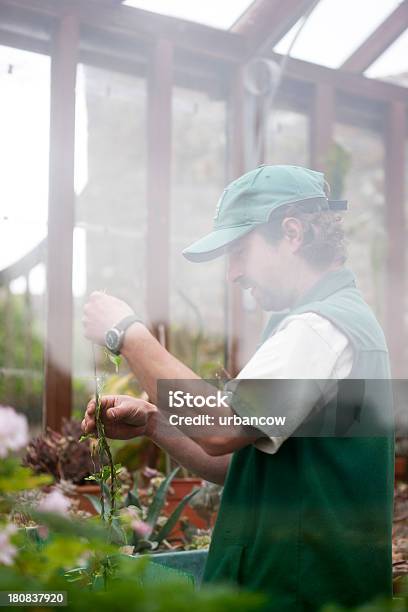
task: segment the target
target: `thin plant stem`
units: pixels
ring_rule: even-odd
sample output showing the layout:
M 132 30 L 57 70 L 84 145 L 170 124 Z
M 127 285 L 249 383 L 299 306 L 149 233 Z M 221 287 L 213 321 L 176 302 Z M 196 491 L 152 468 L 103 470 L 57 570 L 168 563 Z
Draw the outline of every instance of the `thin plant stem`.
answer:
M 95 389 L 95 397 L 96 405 L 95 418 L 98 441 L 98 453 L 100 468 L 102 471 L 103 462 L 106 455 L 108 461 L 110 474 L 110 508 L 108 520 L 111 524 L 116 508 L 116 485 L 117 483 L 115 467 L 111 451 L 105 435 L 104 425 L 102 420 L 101 409 L 101 400 L 99 391 L 97 371 L 95 346 L 92 342 L 93 359 L 94 365 Z M 105 510 L 103 485 L 103 478 L 100 479 L 101 493 L 101 518 L 105 521 Z
M 100 425 L 101 421 L 100 416 L 101 405 L 99 392 L 97 370 L 96 361 L 95 346 L 93 342 L 92 347 L 94 370 L 95 394 L 95 400 L 96 406 L 95 415 L 95 419 L 97 431 L 98 443 L 97 450 L 98 448 L 99 469 L 102 470 L 103 461 L 103 456 L 101 456 L 100 450 L 99 445 L 100 447 Z M 101 494 L 100 493 L 101 515 L 101 519 L 105 521 L 105 512 L 104 493 L 102 484 L 103 482 L 102 478 L 100 478 L 99 482 Z

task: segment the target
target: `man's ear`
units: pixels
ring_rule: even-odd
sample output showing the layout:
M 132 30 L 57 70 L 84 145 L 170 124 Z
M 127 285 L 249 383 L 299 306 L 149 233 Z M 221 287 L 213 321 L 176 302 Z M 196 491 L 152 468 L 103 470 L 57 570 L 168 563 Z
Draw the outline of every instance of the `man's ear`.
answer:
M 288 217 L 282 220 L 282 231 L 283 237 L 290 245 L 293 252 L 296 252 L 302 244 L 304 237 L 304 232 L 302 224 L 300 220 L 294 217 Z

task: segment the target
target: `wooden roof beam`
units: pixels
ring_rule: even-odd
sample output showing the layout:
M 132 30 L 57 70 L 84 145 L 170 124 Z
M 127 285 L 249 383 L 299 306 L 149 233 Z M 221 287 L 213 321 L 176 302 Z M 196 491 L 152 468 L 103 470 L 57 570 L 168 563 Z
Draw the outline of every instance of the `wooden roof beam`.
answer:
M 336 90 L 350 93 L 363 98 L 368 98 L 379 102 L 394 101 L 400 101 L 407 105 L 407 94 L 408 88 L 384 81 L 368 78 L 360 74 L 356 74 L 340 69 L 334 69 L 293 58 L 289 58 L 286 67 L 285 76 L 302 82 L 311 83 L 325 83 L 333 86 Z M 282 61 L 282 54 L 273 53 L 269 56 L 278 62 Z
M 403 0 L 399 5 L 381 24 L 352 54 L 341 66 L 342 69 L 358 73 L 362 73 L 378 59 L 387 49 L 405 30 L 408 26 L 408 0 Z
M 363 75 L 340 69 L 333 69 L 290 57 L 286 67 L 285 75 L 294 80 L 305 83 L 317 83 L 321 82 L 331 84 L 336 90 L 341 91 L 380 102 L 399 100 L 407 104 L 407 88 L 393 83 L 367 78 Z M 127 28 L 123 30 L 115 24 L 116 32 L 122 36 L 125 31 L 124 42 L 131 40 L 133 45 L 136 40 L 152 43 L 159 37 L 154 27 L 157 16 L 159 24 L 163 16 L 148 13 L 148 23 L 151 31 L 142 20 L 127 24 Z M 61 15 L 61 10 L 66 3 L 61 0 L 0 0 L 0 18 L 3 6 L 19 6 L 37 14 L 56 18 Z M 176 71 L 177 63 L 178 49 L 183 50 L 187 53 L 193 52 L 198 63 L 202 57 L 209 59 L 209 52 L 207 48 L 202 48 L 204 43 L 203 39 L 194 47 L 190 29 L 187 40 L 181 31 L 177 37 L 174 29 L 173 35 L 176 52 Z M 120 7 L 106 11 L 95 11 L 86 13 L 85 18 L 86 25 L 93 26 L 103 32 L 111 29 L 106 21 L 110 14 L 119 12 L 123 21 L 123 10 L 128 9 L 132 12 L 139 10 L 128 7 Z M 235 56 L 232 48 L 229 57 L 232 63 L 239 64 L 246 49 L 242 35 L 216 30 L 218 36 L 227 36 L 227 40 L 231 41 L 230 35 L 237 37 L 239 44 Z M 4 44 L 11 44 L 12 33 L 10 24 L 6 33 L 0 28 L 0 41 L 6 36 Z M 85 6 L 95 6 L 95 0 L 81 0 L 80 9 Z M 277 61 L 282 61 L 282 55 L 268 52 L 268 56 Z M 221 52 L 213 47 L 212 52 L 212 59 L 217 61 L 222 57 L 213 54 Z M 86 28 L 81 27 L 81 46 L 86 38 Z M 172 23 L 172 27 L 176 28 L 179 19 L 168 18 Z M 206 26 L 198 26 L 199 32 L 208 31 Z M 15 43 L 24 42 L 17 36 Z M 229 65 L 226 61 L 224 67 L 228 70 Z M 102 12 L 102 21 L 97 17 Z M 83 15 L 80 10 L 80 18 L 84 19 Z M 187 22 L 182 21 L 183 28 Z M 30 42 L 27 37 L 26 44 Z M 169 36 L 163 36 L 169 40 Z
M 272 50 L 276 44 L 296 23 L 302 16 L 314 7 L 316 0 L 287 0 L 283 3 L 282 0 L 254 0 L 254 1 L 232 27 L 230 31 L 244 36 L 247 40 L 247 49 L 249 57 L 262 54 Z
M 236 63 L 242 61 L 246 56 L 246 43 L 245 38 L 237 33 L 223 30 L 177 18 L 155 13 L 124 5 L 109 5 L 106 1 L 102 3 L 98 0 L 83 0 L 79 2 L 74 0 L 1 0 L 3 5 L 15 6 L 25 9 L 30 12 L 59 18 L 71 5 L 76 5 L 81 24 L 89 25 L 106 31 L 119 32 L 123 35 L 131 37 L 137 36 L 146 40 L 167 39 L 179 47 L 196 51 L 203 55 L 215 57 Z

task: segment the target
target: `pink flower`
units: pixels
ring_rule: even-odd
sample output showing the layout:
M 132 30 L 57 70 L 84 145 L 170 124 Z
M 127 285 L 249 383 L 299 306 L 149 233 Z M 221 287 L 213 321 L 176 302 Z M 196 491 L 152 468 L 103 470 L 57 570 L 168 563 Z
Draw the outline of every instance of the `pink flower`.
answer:
M 120 510 L 120 513 L 123 518 L 129 522 L 131 519 L 136 520 L 134 519 L 139 519 L 140 513 L 140 511 L 136 508 L 132 506 L 128 506 L 130 507 L 125 507 Z
M 160 474 L 156 469 L 146 466 L 143 470 L 142 475 L 149 479 L 156 477 Z
M 14 451 L 18 450 L 26 445 L 29 439 L 27 421 L 26 417 L 16 412 L 12 407 L 4 406 L 0 406 L 0 458 L 5 458 L 9 451 Z
M 66 514 L 71 505 L 71 500 L 66 497 L 57 489 L 53 489 L 47 496 L 42 499 L 38 506 L 38 510 L 45 512 L 51 512 L 64 515 Z
M 144 537 L 149 537 L 150 533 L 151 535 L 152 530 L 151 526 L 146 523 L 146 522 L 139 520 L 135 520 L 131 522 L 131 526 L 134 531 L 140 536 L 146 538 Z
M 39 525 L 37 529 L 38 534 L 40 538 L 40 539 L 45 540 L 48 538 L 49 532 L 48 528 L 47 527 L 43 525 Z
M 10 536 L 17 531 L 17 527 L 10 523 L 4 527 L 0 529 L 0 564 L 8 565 L 12 565 L 15 556 L 17 552 L 17 548 L 10 542 Z
M 77 563 L 79 567 L 83 567 L 86 566 L 89 560 L 92 556 L 92 555 L 91 551 L 87 550 L 88 551 L 84 551 L 82 555 L 77 559 Z

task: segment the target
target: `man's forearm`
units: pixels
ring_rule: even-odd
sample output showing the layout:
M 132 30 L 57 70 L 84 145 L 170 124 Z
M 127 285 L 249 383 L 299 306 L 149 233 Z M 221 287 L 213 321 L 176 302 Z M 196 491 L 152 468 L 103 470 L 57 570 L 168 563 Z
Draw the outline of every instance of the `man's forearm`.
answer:
M 223 485 L 231 458 L 230 454 L 214 457 L 209 455 L 195 442 L 180 432 L 175 433 L 175 428 L 169 424 L 165 416 L 159 414 L 157 418 L 160 422 L 155 424 L 149 436 L 158 446 L 164 450 L 175 460 L 181 465 L 205 480 L 218 484 Z
M 122 353 L 142 387 L 147 393 L 152 403 L 158 404 L 157 389 L 158 380 L 172 380 L 185 381 L 188 388 L 191 380 L 202 380 L 195 373 L 167 351 L 154 337 L 142 323 L 134 323 L 127 331 L 122 349 Z M 202 450 L 206 456 L 216 457 L 229 454 L 250 443 L 259 437 L 259 433 L 250 428 L 246 431 L 243 427 L 232 425 L 208 428 L 203 427 L 201 431 L 193 433 L 190 427 L 181 423 L 177 428 L 184 432 L 185 436 L 197 443 L 196 446 Z M 233 414 L 229 406 L 213 408 L 206 406 L 205 411 L 210 417 L 229 416 Z M 186 416 L 195 414 L 194 410 L 183 407 L 184 410 L 173 408 L 174 413 Z M 166 413 L 169 411 L 169 406 L 160 405 L 159 410 Z M 214 388 L 203 380 L 204 386 L 214 392 Z
M 200 379 L 195 373 L 167 351 L 141 323 L 134 323 L 127 331 L 124 344 L 122 348 L 122 354 L 126 359 L 129 365 L 142 387 L 147 392 L 152 403 L 157 403 L 157 381 L 161 379 Z

